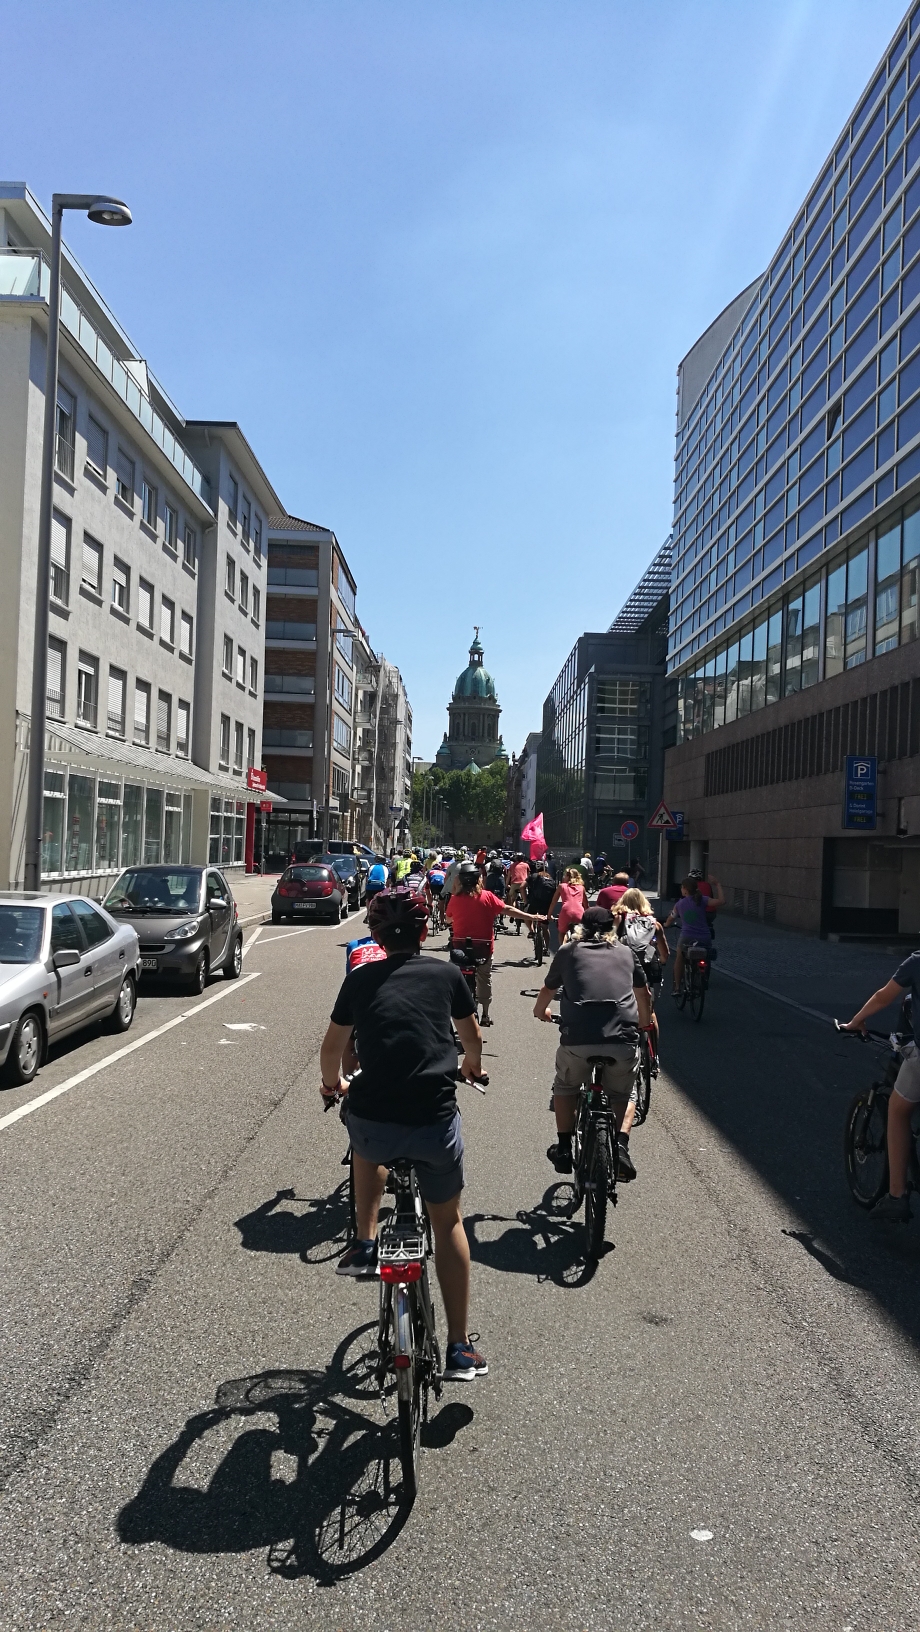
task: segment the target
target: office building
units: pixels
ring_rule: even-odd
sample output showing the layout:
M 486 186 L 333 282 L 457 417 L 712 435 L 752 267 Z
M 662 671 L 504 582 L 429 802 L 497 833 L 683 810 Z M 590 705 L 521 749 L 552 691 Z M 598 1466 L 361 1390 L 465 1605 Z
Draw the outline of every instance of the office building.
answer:
M 606 633 L 585 633 L 576 643 L 545 702 L 541 738 L 537 753 L 535 808 L 543 813 L 546 842 L 556 854 L 564 856 L 587 849 L 593 854 L 603 851 L 612 859 L 639 858 L 649 875 L 658 873 L 658 840 L 648 832 L 647 821 L 661 798 L 663 776 L 665 681 L 671 555 L 669 539 L 660 550 Z M 624 840 L 620 828 L 631 821 L 639 828 L 635 839 Z
M 668 803 L 684 810 L 688 843 L 680 858 L 709 862 L 736 910 L 817 932 L 915 933 L 920 927 L 920 687 L 917 638 L 920 505 L 920 12 L 905 18 L 767 269 L 707 329 L 679 366 L 669 668 L 675 699 L 664 789 Z M 859 832 L 844 826 L 844 772 L 848 755 L 875 761 L 881 779 L 876 826 Z
M 358 806 L 358 822 L 355 836 L 380 853 L 402 845 L 407 838 L 411 806 L 412 748 L 412 711 L 399 669 L 373 650 L 363 629 L 355 641 L 357 671 L 355 724 L 356 752 L 354 798 Z
M 65 248 L 55 452 L 42 869 L 47 885 L 102 893 L 121 866 L 143 861 L 208 861 L 244 866 L 248 807 L 265 793 L 247 786 L 261 762 L 265 518 L 278 498 L 236 424 L 185 421 L 86 275 Z M 0 553 L 5 591 L 0 606 L 0 810 L 4 811 L 0 880 L 14 888 L 22 885 L 48 314 L 50 223 L 24 184 L 0 184 Z

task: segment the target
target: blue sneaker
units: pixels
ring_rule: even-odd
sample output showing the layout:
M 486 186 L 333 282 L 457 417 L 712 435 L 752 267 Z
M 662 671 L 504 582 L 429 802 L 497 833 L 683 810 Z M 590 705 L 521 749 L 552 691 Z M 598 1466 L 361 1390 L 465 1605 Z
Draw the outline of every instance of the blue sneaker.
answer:
M 372 1242 L 358 1241 L 350 1247 L 339 1261 L 336 1270 L 336 1274 L 356 1278 L 376 1278 L 378 1271 L 378 1244 L 376 1240 Z
M 470 1382 L 481 1376 L 488 1375 L 488 1365 L 484 1357 L 475 1349 L 471 1340 L 467 1337 L 466 1341 L 450 1343 L 447 1349 L 446 1363 L 443 1374 L 444 1380 Z

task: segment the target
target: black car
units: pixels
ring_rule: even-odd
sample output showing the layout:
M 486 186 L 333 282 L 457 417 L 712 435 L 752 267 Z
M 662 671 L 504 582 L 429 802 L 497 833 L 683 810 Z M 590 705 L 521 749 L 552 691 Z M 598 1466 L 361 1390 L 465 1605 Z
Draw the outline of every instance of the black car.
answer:
M 305 921 L 324 921 L 337 923 L 348 914 L 348 896 L 346 883 L 334 868 L 312 861 L 289 866 L 280 877 L 271 898 L 271 920 L 275 925 L 285 919 Z
M 366 879 L 367 873 L 356 856 L 352 854 L 336 854 L 328 852 L 317 858 L 319 864 L 331 867 L 342 881 L 347 893 L 349 910 L 358 910 L 366 901 Z
M 180 979 L 194 992 L 203 992 L 209 974 L 221 969 L 226 978 L 237 979 L 242 969 L 242 937 L 237 908 L 225 876 L 218 868 L 164 864 L 138 866 L 124 870 L 102 903 L 111 917 L 129 923 L 136 930 L 140 944 L 140 969 L 146 974 Z

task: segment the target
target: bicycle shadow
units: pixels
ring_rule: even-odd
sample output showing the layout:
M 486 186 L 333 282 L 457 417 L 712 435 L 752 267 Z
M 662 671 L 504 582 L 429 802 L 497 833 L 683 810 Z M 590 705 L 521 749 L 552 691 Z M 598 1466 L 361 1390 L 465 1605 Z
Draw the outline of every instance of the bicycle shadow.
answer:
M 117 1533 L 123 1545 L 140 1546 L 157 1543 L 185 1553 L 233 1553 L 266 1547 L 269 1570 L 289 1580 L 309 1576 L 325 1587 L 374 1563 L 393 1545 L 408 1517 L 412 1503 L 403 1500 L 394 1416 L 385 1419 L 379 1412 L 377 1387 L 366 1360 L 376 1336 L 376 1323 L 369 1323 L 346 1336 L 326 1370 L 278 1370 L 230 1380 L 218 1386 L 213 1409 L 191 1415 L 174 1441 L 155 1459 L 139 1491 L 118 1514 Z M 474 1418 L 471 1407 L 450 1401 L 431 1418 L 422 1436 L 426 1448 L 444 1448 Z
M 348 1181 L 346 1177 L 330 1195 L 317 1198 L 297 1197 L 294 1189 L 279 1189 L 274 1196 L 234 1222 L 234 1227 L 239 1230 L 243 1249 L 248 1251 L 298 1255 L 304 1263 L 321 1263 L 329 1261 L 343 1251 L 350 1233 L 349 1220 Z M 280 1206 L 284 1201 L 305 1203 L 306 1211 L 296 1213 Z
M 586 1285 L 594 1276 L 598 1264 L 584 1258 L 584 1225 L 570 1216 L 574 1195 L 569 1184 L 561 1183 L 549 1186 L 538 1206 L 518 1211 L 514 1218 L 490 1213 L 474 1213 L 465 1217 L 464 1222 L 473 1260 L 499 1272 L 532 1276 L 539 1284 L 549 1281 L 562 1288 L 571 1289 Z M 481 1239 L 477 1229 L 478 1225 L 502 1223 L 512 1226 L 495 1239 Z M 607 1244 L 605 1254 L 615 1249 Z

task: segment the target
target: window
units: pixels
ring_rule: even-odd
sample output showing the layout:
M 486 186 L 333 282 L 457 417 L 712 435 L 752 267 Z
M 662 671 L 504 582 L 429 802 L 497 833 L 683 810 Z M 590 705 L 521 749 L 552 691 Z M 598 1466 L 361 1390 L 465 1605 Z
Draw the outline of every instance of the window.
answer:
M 126 716 L 127 674 L 122 670 L 110 666 L 108 684 L 107 719 L 107 733 L 123 738 L 125 734 Z
M 119 447 L 117 455 L 116 474 L 116 494 L 124 503 L 133 509 L 135 485 L 135 468 L 133 460 Z
M 44 775 L 43 830 L 41 850 L 41 865 L 43 874 L 59 873 L 62 869 L 63 857 L 65 802 L 65 777 L 63 772 L 46 770 Z M 53 943 L 54 931 L 52 927 L 52 950 L 56 949 Z M 55 908 L 53 912 L 59 912 L 61 908 Z
M 223 648 L 222 671 L 225 677 L 232 678 L 233 662 L 233 642 L 230 636 L 225 635 L 223 638 Z
M 156 745 L 158 750 L 168 752 L 171 747 L 171 730 L 172 698 L 170 694 L 160 689 L 158 693 L 157 706 L 157 734 Z
M 917 638 L 918 632 L 918 572 L 920 568 L 920 509 L 915 508 L 904 515 L 902 549 L 901 614 L 901 644 Z
M 76 719 L 78 723 L 96 730 L 98 706 L 98 659 L 81 650 L 78 659 Z
M 93 417 L 89 415 L 87 435 L 87 462 L 105 477 L 107 474 L 107 453 L 108 433 Z
M 249 663 L 249 690 L 255 695 L 258 691 L 258 659 L 254 656 L 250 656 Z
M 875 656 L 898 646 L 899 634 L 899 596 L 901 557 L 901 527 L 899 518 L 879 533 L 876 548 Z
M 142 518 L 147 526 L 155 530 L 157 518 L 157 489 L 144 477 L 142 484 Z M 166 531 L 168 536 L 170 509 L 166 506 Z
M 867 585 L 868 551 L 865 546 L 853 550 L 848 561 L 839 563 L 827 576 L 827 591 L 825 653 L 825 674 L 829 677 L 862 663 L 866 657 Z
M 162 789 L 147 787 L 145 801 L 144 842 L 144 862 L 150 864 L 159 864 L 161 857 L 162 798 Z
M 164 540 L 166 545 L 173 554 L 177 553 L 178 525 L 178 514 L 176 509 L 167 503 L 164 512 Z
M 245 687 L 246 679 L 246 652 L 242 647 L 238 647 L 236 657 L 236 682 L 240 687 Z
M 274 694 L 285 693 L 301 696 L 314 696 L 315 680 L 313 675 L 266 672 L 264 679 L 264 687 L 266 694 L 270 693 Z
M 93 846 L 93 819 L 94 777 L 71 772 L 68 777 L 68 793 L 65 838 L 64 871 L 88 873 L 92 869 Z
M 261 593 L 258 586 L 252 585 L 252 622 L 258 627 L 260 620 Z
M 47 680 L 46 685 L 46 709 L 49 717 L 63 719 L 65 710 L 65 693 L 66 647 L 65 643 L 55 638 L 50 638 L 48 645 Z
M 138 625 L 152 632 L 154 620 L 154 588 L 152 584 L 140 577 L 138 584 Z
M 197 563 L 197 540 L 195 530 L 187 525 L 184 534 L 184 562 L 192 570 L 196 569 Z
M 96 847 L 95 864 L 98 871 L 118 871 L 121 815 L 121 783 L 100 778 L 97 783 L 96 818 Z M 89 939 L 90 924 L 81 919 Z M 75 902 L 74 910 L 85 904 Z M 93 908 L 95 917 L 100 918 Z
M 130 576 L 130 570 L 126 564 L 115 558 L 113 562 L 112 595 L 112 604 L 121 612 L 128 614 L 129 610 Z
M 249 580 L 247 574 L 241 571 L 239 577 L 239 603 L 240 609 L 244 614 L 248 614 L 249 606 Z
M 50 949 L 52 954 L 59 951 L 77 951 L 82 957 L 84 950 L 84 945 L 77 926 L 77 921 L 67 902 L 53 906 Z M 57 871 L 60 867 L 52 869 Z
M 141 857 L 141 846 L 143 815 L 143 788 L 138 785 L 132 785 L 125 783 L 123 791 L 122 814 L 122 844 L 121 865 L 124 867 L 139 864 Z
M 312 622 L 268 619 L 266 623 L 266 639 L 270 640 L 294 642 L 310 642 L 316 640 L 316 624 Z
M 340 797 L 347 797 L 349 790 L 349 774 L 335 765 L 332 769 L 332 790 L 334 794 Z
M 225 588 L 227 595 L 235 600 L 236 596 L 236 571 L 234 558 L 228 554 L 226 558 Z
M 255 766 L 256 739 L 256 731 L 252 728 L 247 729 L 247 768 L 251 768 Z
M 85 535 L 83 543 L 81 581 L 81 588 L 89 590 L 94 595 L 101 596 L 103 555 L 102 545 Z
M 193 657 L 193 618 L 191 614 L 183 611 L 181 615 L 180 626 L 180 652 L 187 657 Z
M 59 384 L 57 402 L 55 460 L 56 468 L 66 478 L 72 482 L 74 474 L 75 428 L 75 400 L 71 393 Z
M 86 939 L 90 948 L 100 945 L 111 937 L 113 931 L 101 914 L 89 901 L 76 900 L 71 903 L 71 909 L 80 921 Z M 113 865 L 117 865 L 117 860 Z
M 220 719 L 219 752 L 219 761 L 221 768 L 228 769 L 230 756 L 230 719 L 229 715 L 221 714 Z
M 139 680 L 135 683 L 133 740 L 136 745 L 149 746 L 151 689 L 149 684 Z
M 243 768 L 243 757 L 244 727 L 242 722 L 236 721 L 234 727 L 234 752 L 233 767 L 234 773 L 241 773 Z
M 163 864 L 175 864 L 180 861 L 181 843 L 182 804 L 180 793 L 168 789 L 165 795 L 163 853 Z
M 260 518 L 257 514 L 254 519 L 253 530 L 253 555 L 256 562 L 261 562 L 262 556 L 262 523 Z
M 161 642 L 173 648 L 175 641 L 175 605 L 171 600 L 164 596 L 161 601 L 161 611 L 160 634 Z
M 343 605 L 349 617 L 353 619 L 355 615 L 355 591 L 345 574 L 340 565 L 337 576 L 336 588 Z
M 786 610 L 785 672 L 784 693 L 788 695 L 817 683 L 818 677 L 818 650 L 820 619 L 820 580 L 815 579 L 795 597 L 788 602 Z
M 251 523 L 251 504 L 249 498 L 244 494 L 242 499 L 241 520 L 241 529 L 244 542 L 248 545 L 250 539 Z
M 335 713 L 333 717 L 334 722 L 333 739 L 336 745 L 344 752 L 349 752 L 351 745 L 351 728 Z
M 176 750 L 177 754 L 188 757 L 189 751 L 190 723 L 190 704 L 180 699 L 177 703 L 176 730 Z
M 236 480 L 233 476 L 229 476 L 229 497 L 228 506 L 229 516 L 235 524 L 236 523 L 238 514 L 239 488 Z
M 70 520 L 55 510 L 52 519 L 51 561 L 51 599 L 66 606 L 69 601 L 69 564 L 70 542 Z
M 311 589 L 316 590 L 318 586 L 318 568 L 312 567 L 276 566 L 270 564 L 267 569 L 267 581 L 270 586 Z
M 352 698 L 352 684 L 349 678 L 336 663 L 335 668 L 335 694 L 345 707 L 350 707 Z

